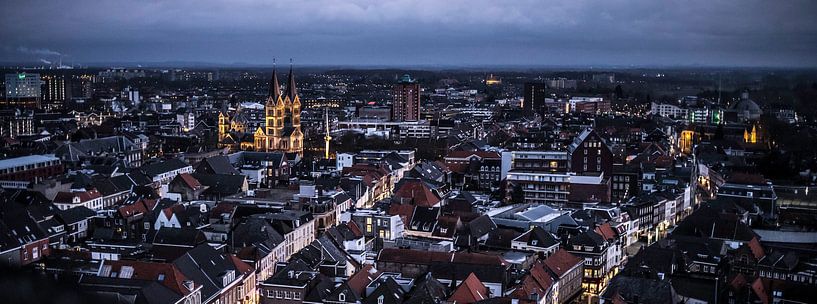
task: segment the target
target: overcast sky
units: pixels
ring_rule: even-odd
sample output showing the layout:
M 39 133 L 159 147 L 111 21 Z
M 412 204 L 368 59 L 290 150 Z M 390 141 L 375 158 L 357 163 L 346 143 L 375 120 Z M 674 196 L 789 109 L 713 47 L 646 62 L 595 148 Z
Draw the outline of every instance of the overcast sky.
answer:
M 622 1 L 450 0 L 356 0 L 306 0 L 300 1 L 228 0 L 105 1 L 1 0 L 0 5 L 0 61 L 54 61 L 62 53 L 66 62 L 130 62 L 135 63 L 181 61 L 220 63 L 270 64 L 274 56 L 284 62 L 293 57 L 296 63 L 343 65 L 629 65 L 817 66 L 817 0 L 726 1 L 712 0 L 665 1 L 647 0 Z

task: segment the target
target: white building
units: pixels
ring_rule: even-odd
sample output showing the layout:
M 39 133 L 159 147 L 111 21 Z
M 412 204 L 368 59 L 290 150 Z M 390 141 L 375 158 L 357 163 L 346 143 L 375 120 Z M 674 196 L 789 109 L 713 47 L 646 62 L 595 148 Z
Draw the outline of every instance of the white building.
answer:
M 650 114 L 657 115 L 674 119 L 683 120 L 687 118 L 688 113 L 688 109 L 680 107 L 681 106 L 666 103 L 652 102 L 651 107 Z
M 5 75 L 5 98 L 41 98 L 41 90 L 42 82 L 39 74 L 33 73 L 13 73 Z

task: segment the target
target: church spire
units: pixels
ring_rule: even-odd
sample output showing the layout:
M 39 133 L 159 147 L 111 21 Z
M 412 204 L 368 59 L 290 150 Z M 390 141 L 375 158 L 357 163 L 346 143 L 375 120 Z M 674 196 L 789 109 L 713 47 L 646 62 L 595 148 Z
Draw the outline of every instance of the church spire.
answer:
M 290 70 L 288 76 L 287 84 L 286 88 L 285 97 L 289 97 L 291 101 L 294 101 L 297 95 L 297 90 L 296 86 L 295 81 L 292 64 L 292 59 L 290 59 Z
M 272 97 L 273 101 L 277 101 L 278 97 L 281 96 L 281 89 L 279 83 L 277 72 L 276 70 L 275 59 L 273 61 L 273 70 L 271 79 L 269 84 L 268 97 Z

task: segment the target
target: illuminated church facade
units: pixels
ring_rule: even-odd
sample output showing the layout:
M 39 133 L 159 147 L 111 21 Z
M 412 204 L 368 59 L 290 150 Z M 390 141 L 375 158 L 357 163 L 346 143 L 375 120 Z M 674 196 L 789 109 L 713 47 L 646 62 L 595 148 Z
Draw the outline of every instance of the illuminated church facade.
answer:
M 303 154 L 303 134 L 301 128 L 301 102 L 299 98 L 292 68 L 290 68 L 285 91 L 282 92 L 278 78 L 277 72 L 274 68 L 269 85 L 268 94 L 264 107 L 264 123 L 253 131 L 247 128 L 246 121 L 241 119 L 234 113 L 229 113 L 225 111 L 220 111 L 218 119 L 218 142 L 220 147 L 227 147 L 233 150 L 268 151 L 277 151 L 281 152 Z

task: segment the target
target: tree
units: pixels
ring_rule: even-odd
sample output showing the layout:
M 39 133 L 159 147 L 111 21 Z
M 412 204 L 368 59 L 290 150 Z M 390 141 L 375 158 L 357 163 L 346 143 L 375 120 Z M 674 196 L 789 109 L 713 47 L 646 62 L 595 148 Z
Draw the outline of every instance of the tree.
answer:
M 615 88 L 615 95 L 616 99 L 620 99 L 624 98 L 624 94 L 621 85 L 617 85 Z
M 512 191 L 511 196 L 511 202 L 515 204 L 519 204 L 524 202 L 524 192 L 521 185 L 519 184 L 515 184 Z

